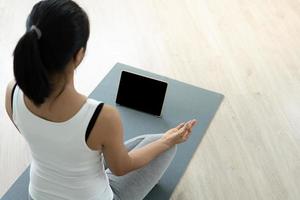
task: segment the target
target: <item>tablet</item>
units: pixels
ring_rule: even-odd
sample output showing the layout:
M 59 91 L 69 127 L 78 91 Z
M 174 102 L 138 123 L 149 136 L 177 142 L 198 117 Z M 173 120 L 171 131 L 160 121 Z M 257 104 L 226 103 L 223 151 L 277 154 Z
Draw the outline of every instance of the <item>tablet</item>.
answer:
M 122 71 L 121 74 L 118 90 L 116 99 L 116 103 L 127 107 L 141 111 L 158 116 L 161 116 L 162 109 L 166 93 L 168 83 L 163 81 L 147 77 L 141 75 L 126 71 Z

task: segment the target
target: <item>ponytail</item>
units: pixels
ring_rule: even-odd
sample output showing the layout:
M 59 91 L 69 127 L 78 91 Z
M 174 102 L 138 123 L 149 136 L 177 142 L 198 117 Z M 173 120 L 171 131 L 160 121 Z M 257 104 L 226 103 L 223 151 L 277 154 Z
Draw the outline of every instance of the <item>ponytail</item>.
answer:
M 14 73 L 15 78 L 18 85 L 26 95 L 30 99 L 31 99 L 36 106 L 40 106 L 51 93 L 51 87 L 47 71 L 42 61 L 40 53 L 38 37 L 37 33 L 33 29 L 24 34 L 17 44 L 14 53 L 13 65 Z
M 18 85 L 26 96 L 37 106 L 42 105 L 56 88 L 54 80 L 56 76 L 64 75 L 69 62 L 76 54 L 80 48 L 86 47 L 89 36 L 89 21 L 86 13 L 78 4 L 71 0 L 42 0 L 34 5 L 26 21 L 26 27 L 27 31 L 18 42 L 15 48 L 14 53 L 13 66 L 15 79 Z M 64 91 L 64 86 L 58 95 L 58 96 Z

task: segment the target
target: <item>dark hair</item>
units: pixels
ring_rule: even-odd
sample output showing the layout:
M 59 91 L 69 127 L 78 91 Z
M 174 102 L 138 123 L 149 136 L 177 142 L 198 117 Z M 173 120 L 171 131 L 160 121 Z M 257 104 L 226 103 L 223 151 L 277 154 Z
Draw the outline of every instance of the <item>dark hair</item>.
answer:
M 64 73 L 67 64 L 82 47 L 86 48 L 87 43 L 89 36 L 89 22 L 87 14 L 74 2 L 70 0 L 46 0 L 36 3 L 27 19 L 26 26 L 26 31 L 17 44 L 14 51 L 13 67 L 15 79 L 18 85 L 27 97 L 32 100 L 35 105 L 40 106 L 51 93 L 53 89 L 53 85 L 51 82 L 51 78 L 56 74 Z M 39 37 L 38 32 L 31 27 L 35 26 L 42 32 L 41 37 Z

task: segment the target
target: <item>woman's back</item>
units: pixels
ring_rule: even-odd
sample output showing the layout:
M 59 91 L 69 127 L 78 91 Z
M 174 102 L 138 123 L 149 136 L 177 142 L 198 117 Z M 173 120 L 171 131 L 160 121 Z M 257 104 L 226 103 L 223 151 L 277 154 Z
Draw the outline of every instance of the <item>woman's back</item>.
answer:
M 60 122 L 53 122 L 40 117 L 30 111 L 26 104 L 23 92 L 17 85 L 13 95 L 13 119 L 16 125 L 29 144 L 33 159 L 31 164 L 30 181 L 29 191 L 32 197 L 36 199 L 113 199 L 113 192 L 109 186 L 109 182 L 103 166 L 103 155 L 96 151 L 91 150 L 87 145 L 85 139 L 87 128 L 96 109 L 99 104 L 98 101 L 88 98 L 76 114 L 66 121 Z

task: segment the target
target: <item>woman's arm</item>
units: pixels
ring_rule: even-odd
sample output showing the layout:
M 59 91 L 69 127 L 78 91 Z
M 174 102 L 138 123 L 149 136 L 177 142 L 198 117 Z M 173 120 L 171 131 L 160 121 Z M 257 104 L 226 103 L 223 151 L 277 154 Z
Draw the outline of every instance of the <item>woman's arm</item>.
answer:
M 160 154 L 165 151 L 169 149 L 171 146 L 166 145 L 161 139 L 159 139 L 146 145 L 140 148 L 134 149 L 128 153 L 132 161 L 132 165 L 131 166 L 130 171 L 141 168 L 142 167 L 146 165 Z
M 92 138 L 94 142 L 100 141 L 96 148 L 102 151 L 107 165 L 110 170 L 117 176 L 121 176 L 131 171 L 139 168 L 145 165 L 162 152 L 167 150 L 170 146 L 164 143 L 160 140 L 149 144 L 139 149 L 129 152 L 124 144 L 124 139 L 123 128 L 120 116 L 116 108 L 107 104 L 104 104 L 101 113 L 96 121 L 95 125 L 91 133 Z

